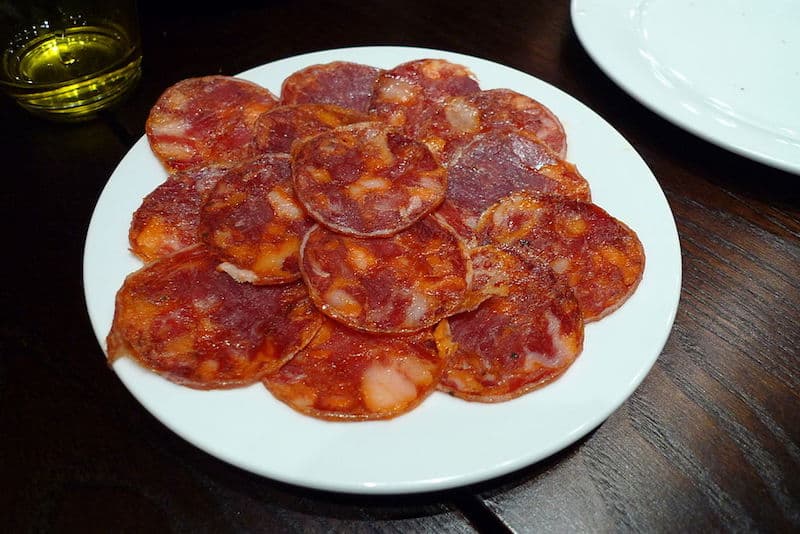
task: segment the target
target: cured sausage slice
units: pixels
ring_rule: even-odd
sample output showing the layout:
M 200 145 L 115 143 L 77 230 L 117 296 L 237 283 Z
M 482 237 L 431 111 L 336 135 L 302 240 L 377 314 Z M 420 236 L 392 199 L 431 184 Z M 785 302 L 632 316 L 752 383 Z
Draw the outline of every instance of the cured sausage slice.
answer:
M 254 126 L 255 143 L 263 152 L 273 152 L 290 153 L 292 143 L 296 140 L 311 136 L 336 127 L 369 120 L 369 116 L 363 113 L 333 105 L 312 104 L 278 106 L 262 114 L 257 120 Z
M 377 332 L 411 332 L 431 326 L 451 313 L 463 300 L 472 277 L 471 265 L 463 241 L 448 227 L 435 216 L 429 216 L 403 231 L 387 238 L 363 238 L 339 234 L 316 225 L 306 236 L 301 251 L 301 271 L 313 301 L 323 313 L 354 328 Z
M 367 113 L 373 93 L 373 88 L 380 69 L 370 66 L 351 62 L 337 61 L 329 63 L 309 66 L 292 74 L 283 81 L 281 92 L 281 104 L 297 104 L 310 103 L 331 104 Z
M 502 268 L 492 277 L 495 281 L 506 277 L 507 295 L 494 295 L 474 310 L 453 316 L 448 319 L 455 351 L 449 360 L 439 386 L 442 390 L 469 401 L 496 402 L 511 399 L 551 382 L 565 371 L 582 351 L 583 341 L 583 324 L 578 304 L 569 288 L 554 276 L 551 270 L 543 264 L 525 264 L 522 260 L 495 249 L 495 257 L 487 250 L 483 251 L 486 264 L 494 264 Z
M 464 66 L 441 59 L 420 59 L 401 64 L 390 70 L 382 72 L 377 79 L 370 110 L 391 125 L 402 127 L 409 136 L 416 137 L 419 128 L 429 115 L 435 112 L 446 97 L 466 95 L 479 91 L 480 87 L 473 73 Z
M 260 114 L 276 105 L 278 99 L 267 89 L 249 81 L 229 76 L 206 76 L 183 80 L 168 88 L 160 97 L 151 110 L 146 123 L 146 133 L 153 151 L 168 170 L 173 171 L 219 163 L 235 163 L 253 155 L 253 125 Z
M 474 227 L 477 217 L 488 207 L 506 195 L 522 190 L 558 195 L 586 201 L 590 200 L 590 189 L 587 181 L 581 176 L 573 165 L 560 159 L 532 134 L 512 129 L 501 129 L 477 135 L 454 155 L 448 167 L 448 199 L 468 214 L 467 224 Z
M 321 419 L 353 421 L 393 418 L 409 411 L 418 405 L 436 388 L 446 360 L 445 355 L 440 353 L 430 330 L 404 335 L 378 335 L 357 331 L 330 320 L 325 322 L 311 342 L 276 373 L 266 377 L 263 382 L 273 395 L 299 412 Z
M 323 319 L 307 297 L 307 291 L 301 282 L 276 286 L 257 286 L 237 283 L 226 274 L 215 269 L 217 261 L 204 246 L 198 244 L 152 263 L 128 276 L 116 297 L 116 307 L 112 328 L 107 339 L 109 361 L 128 355 L 146 367 L 174 382 L 199 389 L 238 387 L 258 381 L 263 375 L 274 371 L 311 340 Z
M 243 164 L 221 178 L 201 209 L 199 232 L 204 242 L 212 248 L 223 262 L 219 267 L 238 281 L 259 284 L 281 283 L 300 279 L 299 251 L 302 238 L 313 223 L 294 194 L 289 156 L 284 154 L 267 154 Z
M 440 109 L 421 125 L 417 138 L 426 143 L 433 152 L 441 156 L 442 161 L 446 161 L 458 146 L 466 142 L 477 134 L 500 128 L 513 128 L 525 131 L 534 135 L 546 145 L 561 159 L 566 158 L 566 134 L 559 120 L 546 106 L 527 96 L 508 89 L 490 89 L 468 95 L 448 98 Z
M 635 232 L 595 204 L 559 198 L 518 193 L 502 200 L 485 212 L 478 225 L 478 232 L 483 242 L 492 242 L 515 251 L 525 257 L 544 262 L 572 288 L 580 305 L 585 322 L 595 321 L 617 309 L 635 290 L 643 275 L 645 260 L 643 247 Z
M 342 233 L 363 236 L 380 236 L 389 235 L 409 226 L 435 208 L 444 198 L 447 185 L 447 172 L 424 145 L 381 123 L 374 122 L 343 126 L 320 134 L 295 145 L 292 155 L 292 168 L 296 193 L 312 217 L 327 227 Z
M 220 178 L 230 170 L 228 166 L 210 166 L 173 173 L 165 181 L 145 197 L 141 205 L 134 213 L 129 231 L 129 239 L 131 251 L 145 262 L 149 262 L 200 242 L 198 231 L 200 219 L 200 207 Z

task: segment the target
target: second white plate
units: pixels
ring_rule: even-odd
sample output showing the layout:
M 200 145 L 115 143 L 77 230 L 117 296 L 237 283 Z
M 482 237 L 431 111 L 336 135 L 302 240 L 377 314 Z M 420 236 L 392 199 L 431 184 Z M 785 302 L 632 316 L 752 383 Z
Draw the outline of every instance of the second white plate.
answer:
M 608 76 L 636 99 L 668 120 L 694 134 L 733 152 L 779 169 L 800 175 L 800 106 L 796 103 L 800 90 L 800 3 L 795 0 L 771 0 L 764 2 L 744 0 L 572 0 L 571 17 L 577 36 L 592 58 Z
M 113 367 L 119 378 L 148 411 L 183 438 L 220 459 L 260 475 L 303 486 L 352 493 L 403 493 L 438 490 L 489 479 L 525 467 L 571 444 L 600 424 L 630 396 L 657 359 L 671 330 L 680 294 L 681 263 L 677 232 L 668 204 L 652 173 L 628 142 L 599 116 L 565 93 L 524 73 L 485 60 L 438 50 L 390 47 L 370 47 L 325 51 L 281 60 L 241 73 L 242 77 L 264 85 L 277 94 L 284 77 L 308 65 L 343 60 L 388 68 L 415 58 L 438 57 L 468 66 L 477 76 L 483 88 L 508 87 L 533 97 L 550 107 L 564 123 L 568 136 L 570 158 L 590 182 L 594 201 L 638 232 L 646 253 L 646 270 L 636 293 L 615 314 L 586 327 L 585 350 L 566 374 L 553 384 L 516 400 L 497 404 L 470 403 L 436 392 L 414 411 L 390 421 L 353 423 L 325 422 L 301 415 L 274 399 L 261 384 L 234 390 L 200 391 L 178 386 L 140 367 L 127 357 L 116 361 Z M 142 266 L 128 250 L 127 233 L 132 215 L 146 195 L 167 177 L 144 137 L 136 143 L 111 176 L 96 206 L 86 239 L 84 277 L 87 306 L 96 335 L 103 349 L 113 316 L 115 295 L 126 275 Z

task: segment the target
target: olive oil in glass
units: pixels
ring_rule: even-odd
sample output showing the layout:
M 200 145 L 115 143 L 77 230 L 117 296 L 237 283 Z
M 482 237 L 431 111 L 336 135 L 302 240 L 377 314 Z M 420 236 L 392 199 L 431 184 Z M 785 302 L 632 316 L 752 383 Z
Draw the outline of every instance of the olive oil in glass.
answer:
M 90 118 L 99 110 L 111 106 L 123 98 L 135 86 L 141 75 L 141 55 L 138 35 L 130 36 L 122 28 L 110 23 L 99 22 L 94 24 L 85 23 L 53 30 L 43 26 L 25 33 L 22 38 L 18 37 L 13 45 L 4 51 L 0 71 L 0 81 L 7 91 L 19 104 L 33 113 L 62 120 L 75 121 Z

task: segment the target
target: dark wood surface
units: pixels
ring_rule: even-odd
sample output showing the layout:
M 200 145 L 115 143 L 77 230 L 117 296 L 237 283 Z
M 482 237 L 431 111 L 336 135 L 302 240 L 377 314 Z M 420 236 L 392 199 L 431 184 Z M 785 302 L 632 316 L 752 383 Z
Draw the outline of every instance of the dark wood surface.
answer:
M 459 2 L 248 2 L 232 0 L 201 8 L 198 2 L 140 2 L 145 61 L 142 82 L 126 104 L 94 121 L 76 125 L 54 124 L 32 117 L 5 98 L 0 99 L 5 237 L 0 335 L 0 522 L 11 532 L 327 532 L 428 531 L 432 532 L 515 531 L 798 531 L 800 527 L 800 350 L 800 178 L 754 163 L 694 137 L 647 110 L 611 82 L 590 59 L 575 36 L 565 1 Z M 273 60 L 319 49 L 378 44 L 411 45 L 449 50 L 494 60 L 533 75 L 580 99 L 624 134 L 653 170 L 674 212 L 682 246 L 683 286 L 674 330 L 653 369 L 629 400 L 590 435 L 552 457 L 500 479 L 440 493 L 394 497 L 365 497 L 312 491 L 261 478 L 211 457 L 172 433 L 137 403 L 107 366 L 90 327 L 82 292 L 82 251 L 89 218 L 104 183 L 135 140 L 141 136 L 149 108 L 166 87 L 183 78 L 214 73 L 233 74 Z

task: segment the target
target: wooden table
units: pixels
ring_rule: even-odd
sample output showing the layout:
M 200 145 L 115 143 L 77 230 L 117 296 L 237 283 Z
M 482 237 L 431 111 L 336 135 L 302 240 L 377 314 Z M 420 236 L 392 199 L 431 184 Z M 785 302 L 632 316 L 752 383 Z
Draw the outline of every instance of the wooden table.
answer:
M 2 523 L 12 532 L 435 531 L 787 531 L 800 529 L 800 374 L 797 369 L 800 338 L 800 190 L 797 177 L 744 159 L 689 134 L 644 108 L 610 81 L 587 56 L 571 26 L 567 2 L 339 2 L 275 1 L 263 3 L 231 0 L 211 9 L 194 2 L 141 2 L 145 62 L 142 83 L 124 106 L 91 122 L 69 125 L 42 122 L 2 98 L 2 160 L 5 165 L 3 202 L 5 241 L 0 371 L 0 466 Z M 628 401 L 591 434 L 550 458 L 499 479 L 439 493 L 392 497 L 370 497 L 326 493 L 283 484 L 237 469 L 205 453 L 172 433 L 138 404 L 108 368 L 87 317 L 81 284 L 83 243 L 93 207 L 109 175 L 142 132 L 149 108 L 166 87 L 183 78 L 214 73 L 233 74 L 266 62 L 314 50 L 376 44 L 423 46 L 483 57 L 529 73 L 565 91 L 595 110 L 629 140 L 654 172 L 674 212 L 683 252 L 683 290 L 673 331 L 653 369 Z

